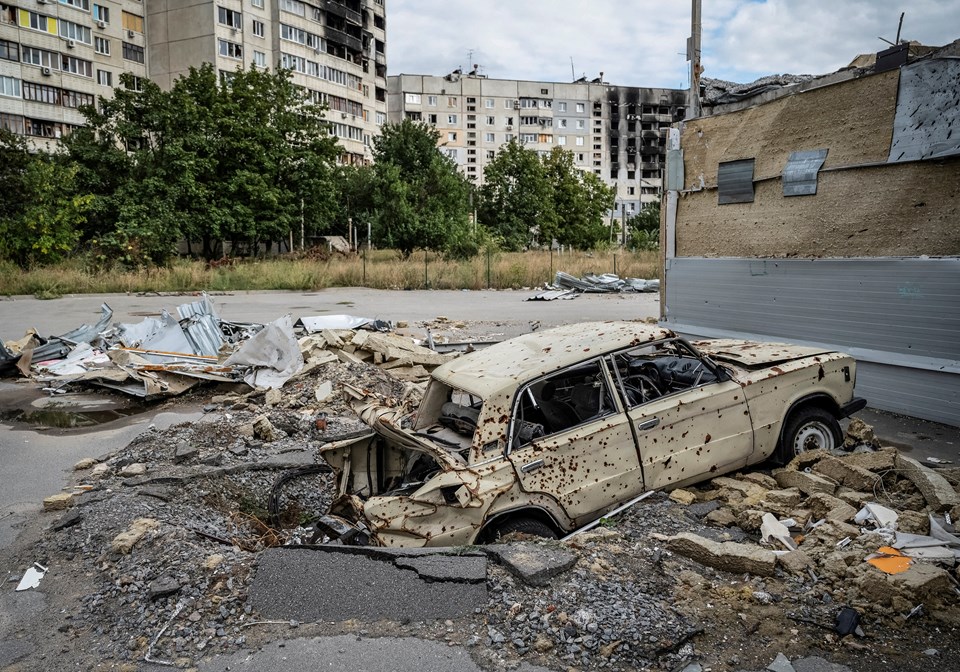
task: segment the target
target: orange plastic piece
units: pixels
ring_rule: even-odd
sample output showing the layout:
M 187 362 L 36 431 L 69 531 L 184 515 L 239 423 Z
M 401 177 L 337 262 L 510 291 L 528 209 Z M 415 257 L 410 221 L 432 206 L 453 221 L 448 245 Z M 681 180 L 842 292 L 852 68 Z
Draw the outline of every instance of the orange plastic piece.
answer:
M 911 558 L 905 556 L 898 550 L 887 546 L 877 549 L 880 555 L 867 559 L 867 562 L 888 574 L 896 574 L 901 573 L 907 570 L 912 562 Z

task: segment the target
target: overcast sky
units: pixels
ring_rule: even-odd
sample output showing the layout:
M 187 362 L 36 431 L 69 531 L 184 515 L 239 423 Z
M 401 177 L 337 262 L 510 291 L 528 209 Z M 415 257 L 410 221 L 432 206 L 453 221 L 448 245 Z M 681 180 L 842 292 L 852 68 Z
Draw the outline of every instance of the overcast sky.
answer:
M 618 85 L 686 88 L 689 81 L 685 50 L 690 28 L 691 1 L 681 0 L 393 0 L 386 0 L 388 33 L 387 46 L 388 74 L 446 74 L 458 67 L 469 70 L 472 63 L 481 65 L 481 73 L 493 78 L 556 81 L 571 81 L 571 72 L 594 79 L 602 70 L 605 80 Z M 879 37 L 894 41 L 900 13 L 906 11 L 901 38 L 939 46 L 960 38 L 960 0 L 703 0 L 702 62 L 705 76 L 745 83 L 768 74 L 824 74 L 846 66 L 859 53 L 875 52 L 888 46 Z

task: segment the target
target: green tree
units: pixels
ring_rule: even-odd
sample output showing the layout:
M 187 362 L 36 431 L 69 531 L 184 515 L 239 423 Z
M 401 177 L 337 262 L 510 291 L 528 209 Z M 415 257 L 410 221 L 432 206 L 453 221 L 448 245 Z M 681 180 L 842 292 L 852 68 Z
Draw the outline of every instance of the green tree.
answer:
M 432 250 L 452 256 L 469 256 L 476 253 L 477 243 L 470 226 L 469 213 L 470 186 L 450 159 L 441 154 L 438 148 L 439 133 L 431 126 L 406 119 L 400 123 L 384 125 L 380 136 L 374 139 L 374 164 L 371 170 L 360 174 L 370 177 L 369 189 L 353 189 L 365 201 L 354 204 L 356 213 L 372 222 L 374 242 L 379 246 L 394 248 L 406 256 L 416 249 Z
M 543 162 L 535 152 L 526 149 L 514 139 L 503 146 L 494 158 L 484 169 L 484 183 L 479 192 L 478 219 L 497 239 L 504 249 L 512 251 L 523 249 L 534 243 L 537 232 L 543 232 L 548 235 L 557 230 L 557 214 L 555 209 L 553 188 Z
M 655 250 L 659 248 L 660 217 L 660 202 L 655 202 L 646 205 L 634 216 L 627 220 L 627 226 L 630 237 L 629 245 L 632 250 Z
M 589 171 L 583 171 L 576 167 L 572 153 L 557 146 L 543 160 L 546 173 L 553 187 L 554 208 L 557 216 L 554 226 L 550 229 L 541 226 L 541 243 L 550 245 L 554 239 L 561 244 L 574 246 L 583 249 L 591 249 L 606 241 L 609 231 L 603 220 L 604 213 L 613 207 L 615 191 L 603 183 L 597 175 Z

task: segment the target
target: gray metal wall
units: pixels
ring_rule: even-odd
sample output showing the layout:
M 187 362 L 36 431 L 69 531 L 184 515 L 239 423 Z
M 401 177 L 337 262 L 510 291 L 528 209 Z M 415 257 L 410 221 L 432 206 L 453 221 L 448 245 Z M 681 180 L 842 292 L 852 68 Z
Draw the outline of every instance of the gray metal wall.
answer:
M 708 337 L 760 338 L 826 346 L 850 353 L 858 359 L 858 394 L 867 398 L 869 406 L 960 426 L 960 259 L 884 258 L 866 259 L 762 259 L 681 257 L 668 260 L 666 271 L 666 326 L 685 334 Z

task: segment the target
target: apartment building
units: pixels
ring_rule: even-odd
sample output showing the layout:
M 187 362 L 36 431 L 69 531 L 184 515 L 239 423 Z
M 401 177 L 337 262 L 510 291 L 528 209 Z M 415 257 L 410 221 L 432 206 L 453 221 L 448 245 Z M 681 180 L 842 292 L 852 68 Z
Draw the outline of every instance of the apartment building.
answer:
M 133 87 L 146 75 L 144 4 L 138 0 L 13 0 L 0 3 L 0 126 L 18 134 L 27 136 L 37 148 L 52 149 L 59 138 L 84 121 L 77 107 L 93 103 L 98 95 L 110 95 L 122 72 L 131 72 L 136 78 Z
M 386 120 L 386 24 L 384 0 L 202 0 L 186 3 L 181 0 L 149 0 L 147 17 L 150 77 L 162 87 L 168 87 L 193 66 L 209 61 L 226 77 L 239 66 L 274 70 L 278 67 L 291 69 L 294 83 L 309 91 L 314 100 L 328 104 L 332 133 L 338 137 L 343 148 L 342 160 L 352 163 L 369 162 L 371 138 Z
M 388 77 L 388 121 L 395 123 L 406 118 L 431 123 L 440 133 L 440 146 L 468 178 L 481 185 L 484 169 L 504 143 L 514 139 L 543 155 L 558 146 L 573 152 L 576 166 L 593 172 L 616 190 L 615 216 L 630 216 L 644 205 L 659 200 L 668 126 L 684 117 L 686 90 L 613 86 L 600 78 L 567 83 L 490 79 L 474 71 L 467 74 L 456 71 L 446 76 L 400 75 Z

